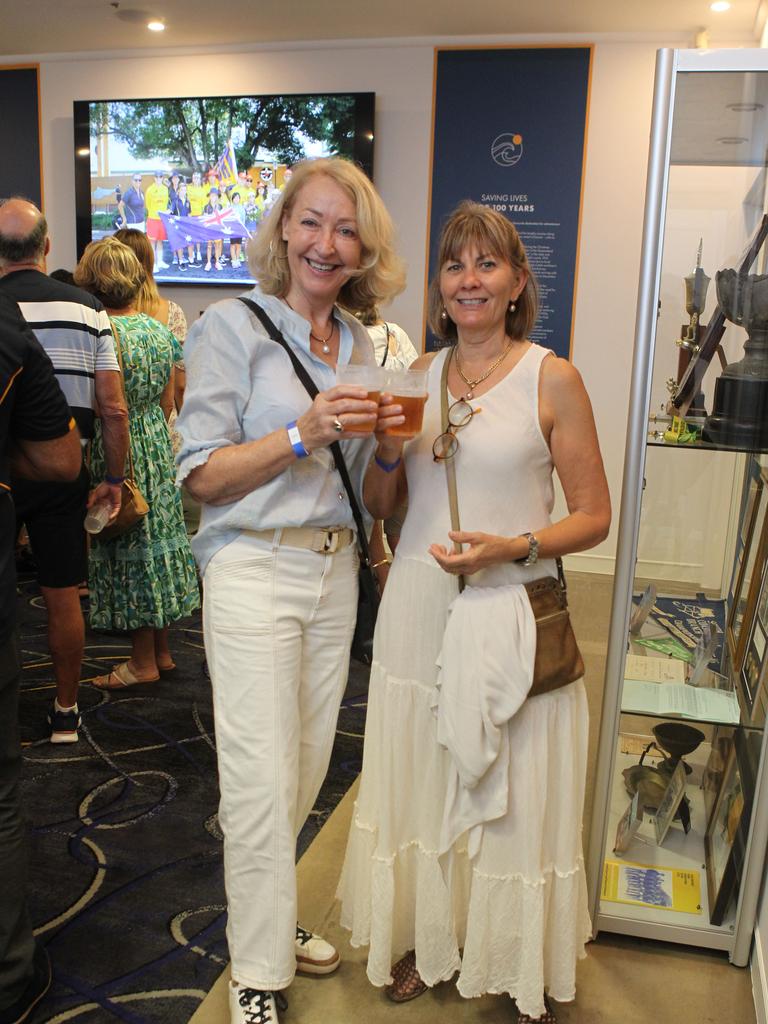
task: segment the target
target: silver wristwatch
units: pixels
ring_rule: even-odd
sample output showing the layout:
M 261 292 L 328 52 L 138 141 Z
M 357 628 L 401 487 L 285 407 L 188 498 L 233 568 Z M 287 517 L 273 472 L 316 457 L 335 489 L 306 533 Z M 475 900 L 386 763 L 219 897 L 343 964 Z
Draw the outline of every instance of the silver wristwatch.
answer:
M 514 560 L 525 567 L 535 565 L 538 560 L 538 555 L 539 543 L 535 536 L 530 531 L 521 535 L 528 539 L 528 552 L 526 557 Z

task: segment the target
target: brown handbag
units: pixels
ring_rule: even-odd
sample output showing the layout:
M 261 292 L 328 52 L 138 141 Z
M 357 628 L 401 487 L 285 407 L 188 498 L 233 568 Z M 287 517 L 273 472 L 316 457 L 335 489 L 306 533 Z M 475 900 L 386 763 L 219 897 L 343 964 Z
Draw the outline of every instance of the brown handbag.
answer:
M 547 576 L 524 584 L 533 612 L 536 625 L 536 647 L 532 686 L 527 694 L 531 697 L 553 691 L 583 677 L 585 669 L 572 626 L 567 603 L 567 590 L 562 561 L 558 556 L 556 560 L 558 577 Z M 455 464 L 452 457 L 445 461 L 451 522 L 453 531 L 460 530 Z M 443 432 L 449 431 L 447 379 L 453 351 L 444 360 L 441 383 L 441 405 Z M 462 574 L 458 577 L 460 591 L 464 589 L 464 578 Z
M 94 536 L 95 541 L 110 540 L 127 532 L 139 523 L 142 518 L 146 516 L 149 510 L 148 503 L 136 483 L 133 459 L 130 444 L 130 418 L 129 420 L 128 473 L 123 482 L 121 492 L 121 505 L 119 513 L 115 519 Z M 118 361 L 120 369 L 122 391 L 125 400 L 124 372 L 119 333 L 116 326 L 112 323 Z

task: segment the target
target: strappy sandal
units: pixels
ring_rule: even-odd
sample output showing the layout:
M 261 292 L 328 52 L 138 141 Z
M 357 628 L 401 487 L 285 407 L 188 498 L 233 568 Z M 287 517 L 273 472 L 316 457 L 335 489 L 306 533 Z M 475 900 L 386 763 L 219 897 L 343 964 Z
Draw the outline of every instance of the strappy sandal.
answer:
M 422 979 L 417 970 L 416 963 L 415 951 L 410 951 L 392 967 L 391 972 L 393 979 L 393 983 L 385 988 L 385 993 L 390 1000 L 397 1003 L 407 1002 L 423 994 L 429 987 Z
M 538 1017 L 534 1018 L 527 1014 L 519 1013 L 517 1024 L 557 1024 L 557 1018 L 555 1014 L 550 1001 L 546 994 L 544 995 L 545 1013 Z
M 131 686 L 157 682 L 160 675 L 148 679 L 138 678 L 131 670 L 126 662 L 116 666 L 109 674 L 95 677 L 91 680 L 91 684 L 97 689 L 106 690 L 117 690 Z

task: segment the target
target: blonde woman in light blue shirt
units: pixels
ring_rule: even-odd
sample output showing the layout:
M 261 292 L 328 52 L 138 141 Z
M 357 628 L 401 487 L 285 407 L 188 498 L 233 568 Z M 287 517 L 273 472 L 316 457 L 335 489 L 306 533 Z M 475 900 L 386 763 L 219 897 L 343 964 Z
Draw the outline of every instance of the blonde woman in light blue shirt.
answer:
M 276 1024 L 294 973 L 328 974 L 339 965 L 339 954 L 329 943 L 296 924 L 295 842 L 325 776 L 346 677 L 357 604 L 357 553 L 352 508 L 328 446 L 339 440 L 358 505 L 362 508 L 362 479 L 373 454 L 375 430 L 403 422 L 399 405 L 368 402 L 366 389 L 334 384 L 337 363 L 373 363 L 373 349 L 364 328 L 336 302 L 354 311 L 390 298 L 404 287 L 403 268 L 392 246 L 392 222 L 368 178 L 350 162 L 332 158 L 299 165 L 248 248 L 251 271 L 260 283 L 247 297 L 261 307 L 320 391 L 312 401 L 294 371 L 289 357 L 244 302 L 232 299 L 214 304 L 191 330 L 186 345 L 187 389 L 178 427 L 184 441 L 178 459 L 180 480 L 203 505 L 201 524 L 194 546 L 204 581 L 204 631 L 214 697 L 231 962 L 230 1013 L 233 1024 Z

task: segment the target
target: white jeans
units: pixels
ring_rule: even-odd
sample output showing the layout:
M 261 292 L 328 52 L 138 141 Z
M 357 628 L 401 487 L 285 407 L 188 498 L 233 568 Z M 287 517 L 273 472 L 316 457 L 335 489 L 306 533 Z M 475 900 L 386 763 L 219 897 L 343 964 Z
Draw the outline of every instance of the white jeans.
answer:
M 281 546 L 243 534 L 212 557 L 204 574 L 204 620 L 205 644 L 213 691 L 220 789 L 219 819 L 224 836 L 224 864 L 229 916 L 227 930 L 233 980 L 254 988 L 274 991 L 289 986 L 295 972 L 296 885 L 295 866 L 296 838 L 314 803 L 328 767 L 340 702 L 345 687 L 357 604 L 357 553 L 353 544 L 331 555 Z

